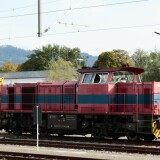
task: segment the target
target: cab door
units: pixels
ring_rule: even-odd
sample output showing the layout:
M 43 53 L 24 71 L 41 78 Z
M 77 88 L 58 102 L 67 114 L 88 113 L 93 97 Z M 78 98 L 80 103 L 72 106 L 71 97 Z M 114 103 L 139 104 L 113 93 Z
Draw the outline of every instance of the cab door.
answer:
M 99 72 L 101 73 L 85 73 L 78 86 L 78 98 L 77 96 L 78 102 L 78 108 L 80 113 L 105 113 L 107 112 L 108 102 L 108 86 L 107 81 L 108 77 L 108 73 L 103 73 Z

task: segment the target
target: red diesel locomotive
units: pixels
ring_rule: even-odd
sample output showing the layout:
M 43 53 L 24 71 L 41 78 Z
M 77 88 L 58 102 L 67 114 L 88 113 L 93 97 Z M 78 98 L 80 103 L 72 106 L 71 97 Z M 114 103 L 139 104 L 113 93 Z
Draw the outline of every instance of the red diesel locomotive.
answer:
M 33 108 L 38 105 L 42 111 L 42 123 L 40 126 L 40 135 L 56 134 L 61 135 L 77 134 L 82 135 L 91 134 L 92 137 L 101 138 L 111 137 L 115 139 L 124 136 L 133 141 L 136 140 L 141 139 L 149 141 L 160 137 L 160 82 L 141 82 L 140 74 L 144 72 L 144 70 L 140 68 L 130 67 L 127 65 L 120 68 L 101 69 L 97 68 L 84 68 L 78 71 L 81 73 L 79 81 L 61 82 L 31 83 L 18 83 L 11 85 L 1 86 L 0 105 L 0 129 L 3 129 L 14 134 L 20 134 L 25 132 L 35 134 L 36 130 L 36 127 L 33 121 Z

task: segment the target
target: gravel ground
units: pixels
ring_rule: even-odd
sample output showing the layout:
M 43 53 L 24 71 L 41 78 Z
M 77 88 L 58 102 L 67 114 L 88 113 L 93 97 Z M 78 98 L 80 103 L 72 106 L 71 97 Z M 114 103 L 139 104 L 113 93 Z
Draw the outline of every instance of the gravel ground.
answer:
M 37 150 L 37 147 L 29 146 L 10 145 L 9 145 L 0 145 L 0 151 L 6 151 L 19 152 L 32 153 L 45 154 L 64 155 L 85 157 L 92 158 L 96 158 L 104 160 L 159 160 L 160 158 L 160 156 L 156 156 L 147 154 L 148 155 L 136 154 L 131 154 L 123 153 L 113 152 L 99 151 L 89 150 L 91 151 L 86 150 L 68 149 L 58 148 L 54 148 L 50 147 L 50 148 L 43 147 L 39 147 L 39 150 Z

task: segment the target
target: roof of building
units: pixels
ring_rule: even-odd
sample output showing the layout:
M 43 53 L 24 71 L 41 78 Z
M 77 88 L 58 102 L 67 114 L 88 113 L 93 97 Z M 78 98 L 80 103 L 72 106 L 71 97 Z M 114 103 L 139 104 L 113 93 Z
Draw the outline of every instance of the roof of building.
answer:
M 18 79 L 33 78 L 46 78 L 48 75 L 48 71 L 25 71 L 23 72 L 14 72 L 0 73 L 0 77 L 2 77 L 6 79 Z

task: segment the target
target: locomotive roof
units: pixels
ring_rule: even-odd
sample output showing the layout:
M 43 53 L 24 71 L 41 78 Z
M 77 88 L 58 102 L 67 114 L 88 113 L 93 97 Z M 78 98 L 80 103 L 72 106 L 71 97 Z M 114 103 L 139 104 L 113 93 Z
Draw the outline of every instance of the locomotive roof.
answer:
M 144 69 L 135 67 L 131 67 L 128 65 L 123 65 L 122 67 L 118 68 L 88 68 L 88 67 L 80 69 L 79 71 L 78 69 L 79 73 L 86 73 L 101 72 L 108 72 L 123 71 L 130 71 L 135 73 L 136 74 L 140 74 L 144 72 Z
M 136 74 L 140 74 L 144 72 L 144 69 L 135 67 L 131 67 L 127 66 L 123 67 L 122 65 L 122 68 L 119 70 L 126 71 L 131 71 L 135 73 Z

